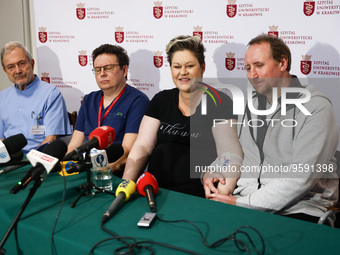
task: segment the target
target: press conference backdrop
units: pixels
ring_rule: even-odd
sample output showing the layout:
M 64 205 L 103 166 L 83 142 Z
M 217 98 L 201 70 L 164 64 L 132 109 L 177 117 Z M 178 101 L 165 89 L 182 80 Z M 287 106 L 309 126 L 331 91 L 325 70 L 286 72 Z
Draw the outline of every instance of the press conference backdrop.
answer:
M 165 0 L 161 1 L 147 0 L 130 0 L 120 1 L 98 0 L 94 1 L 62 0 L 56 1 L 34 0 L 35 32 L 39 73 L 40 78 L 58 87 L 62 92 L 66 100 L 68 111 L 79 110 L 83 95 L 98 89 L 92 70 L 93 66 L 91 56 L 92 50 L 104 43 L 118 44 L 126 49 L 131 60 L 128 83 L 143 91 L 151 98 L 158 91 L 173 87 L 168 62 L 166 58 L 165 48 L 170 39 L 178 35 L 196 35 L 200 36 L 206 48 L 206 70 L 204 78 L 246 78 L 244 67 L 244 54 L 250 39 L 261 33 L 271 33 L 283 39 L 292 51 L 292 73 L 305 80 L 303 84 L 312 83 L 320 88 L 332 101 L 336 114 L 338 124 L 340 127 L 340 101 L 336 100 L 340 93 L 340 43 L 340 35 L 335 28 L 340 22 L 340 0 L 322 1 L 289 0 L 285 1 L 251 0 L 214 0 L 208 1 L 186 0 Z

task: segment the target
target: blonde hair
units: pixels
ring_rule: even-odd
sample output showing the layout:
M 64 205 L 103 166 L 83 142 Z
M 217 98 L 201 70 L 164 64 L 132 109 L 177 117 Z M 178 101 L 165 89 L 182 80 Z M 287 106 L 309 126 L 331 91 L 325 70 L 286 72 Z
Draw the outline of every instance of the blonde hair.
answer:
M 205 58 L 204 53 L 206 51 L 204 45 L 202 44 L 201 39 L 197 36 L 189 36 L 181 35 L 174 38 L 167 44 L 166 49 L 167 59 L 171 66 L 173 54 L 177 51 L 189 50 L 190 51 L 195 55 L 198 60 L 200 65 L 201 65 L 205 62 Z

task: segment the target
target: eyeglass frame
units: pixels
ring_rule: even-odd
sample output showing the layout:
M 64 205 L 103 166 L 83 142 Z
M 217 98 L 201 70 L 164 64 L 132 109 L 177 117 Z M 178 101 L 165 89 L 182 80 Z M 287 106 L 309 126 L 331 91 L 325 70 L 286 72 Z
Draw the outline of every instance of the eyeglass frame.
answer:
M 96 75 L 100 74 L 102 72 L 102 68 L 105 72 L 111 72 L 115 70 L 115 66 L 122 66 L 119 64 L 107 64 L 109 65 L 105 65 L 100 67 L 96 67 L 92 69 L 92 72 Z M 112 70 L 106 70 L 107 67 L 111 66 L 112 66 Z M 100 71 L 96 73 L 96 69 L 95 71 L 96 68 L 100 68 Z

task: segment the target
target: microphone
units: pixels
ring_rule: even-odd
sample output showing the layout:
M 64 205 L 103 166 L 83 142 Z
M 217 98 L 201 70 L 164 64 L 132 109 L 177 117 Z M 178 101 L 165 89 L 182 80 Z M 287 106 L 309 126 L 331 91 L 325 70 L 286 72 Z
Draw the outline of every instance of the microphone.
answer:
M 26 165 L 23 163 L 21 163 L 24 156 L 24 154 L 21 150 L 15 153 L 10 155 L 10 160 L 8 162 L 4 163 L 0 163 L 0 167 L 4 167 L 16 165 Z M 1 171 L 0 169 L 0 173 L 1 175 Z
M 24 166 L 29 164 L 31 163 L 27 160 L 29 159 L 24 159 L 24 160 L 17 162 L 7 166 L 0 170 L 0 175 L 3 174 L 5 174 L 11 172 Z
M 109 146 L 106 150 L 107 155 L 109 163 L 115 162 L 116 161 L 121 157 L 123 156 L 124 152 L 124 150 L 121 144 L 119 143 L 113 143 L 113 144 Z
M 27 158 L 23 160 L 24 154 L 20 149 L 20 151 L 11 155 L 11 159 L 9 162 L 2 164 L 0 164 L 0 167 L 5 166 L 4 168 L 0 170 L 0 175 L 8 173 L 20 168 L 23 166 L 30 164 L 29 160 Z M 47 145 L 45 144 L 49 144 L 49 143 L 45 143 L 37 148 L 38 151 L 42 151 L 42 149 Z
M 145 196 L 147 197 L 149 206 L 150 206 L 152 212 L 155 213 L 156 211 L 156 205 L 154 195 L 158 193 L 159 189 L 158 183 L 156 179 L 153 175 L 148 172 L 144 172 L 138 179 L 136 184 L 137 186 L 137 191 L 140 195 Z
M 102 218 L 102 224 L 106 223 L 110 218 L 113 214 L 118 208 L 122 201 L 126 202 L 130 197 L 130 195 L 134 193 L 136 189 L 136 185 L 133 181 L 129 180 L 125 180 L 117 187 L 116 192 L 116 197 L 108 209 L 105 213 Z
M 26 175 L 12 188 L 10 192 L 13 194 L 15 194 L 21 190 L 25 189 L 29 183 L 33 180 L 35 180 L 40 177 L 44 180 L 49 173 L 59 171 L 60 167 L 59 161 L 63 158 L 66 153 L 67 149 L 67 145 L 61 140 L 58 139 L 45 146 L 41 152 L 33 149 L 27 154 L 27 158 L 33 167 L 27 171 Z
M 6 166 L 3 164 L 9 162 L 13 157 L 13 161 L 18 159 L 17 158 L 23 159 L 22 158 L 22 154 L 20 154 L 20 152 L 22 148 L 26 146 L 27 145 L 27 141 L 24 135 L 22 134 L 16 134 L 18 135 L 11 136 L 6 139 L 2 141 L 0 141 L 0 166 Z M 19 154 L 15 154 L 18 153 L 19 153 Z
M 107 161 L 110 163 L 114 162 L 120 158 L 124 154 L 124 150 L 121 144 L 115 143 L 113 143 L 106 149 L 105 150 L 107 158 Z M 74 166 L 67 170 L 65 169 L 67 172 L 69 174 L 77 172 L 80 173 L 86 171 L 86 163 L 84 162 L 79 162 L 74 165 Z M 96 161 L 96 156 L 98 155 L 100 158 L 102 154 L 97 154 L 93 156 L 91 154 L 91 159 L 93 166 L 96 166 L 96 164 L 94 164 L 94 161 Z
M 80 162 L 73 160 L 69 160 L 71 161 L 62 161 L 61 163 L 61 167 L 62 169 L 60 173 L 59 171 L 59 174 L 64 175 L 61 172 L 64 172 L 65 176 L 66 175 L 74 173 L 79 173 L 79 171 L 84 165 L 85 164 L 80 164 Z M 73 169 L 73 172 L 67 172 L 71 169 Z
M 68 161 L 62 161 L 60 162 L 61 166 L 61 169 L 58 173 L 62 176 L 66 176 L 80 173 L 78 171 L 74 171 L 74 172 L 69 174 L 67 171 L 70 169 L 74 168 L 72 167 L 77 167 L 82 166 L 78 163 L 79 162 L 75 160 L 72 160 Z
M 112 127 L 108 126 L 102 126 L 95 129 L 91 132 L 89 136 L 89 140 L 78 147 L 66 155 L 64 159 L 65 161 L 70 160 L 72 160 L 73 156 L 75 156 L 82 152 L 87 151 L 95 147 L 95 148 L 100 149 L 105 149 L 110 145 L 112 144 L 115 138 L 115 131 Z
M 90 156 L 93 169 L 94 168 L 99 168 L 108 166 L 108 164 L 109 164 L 106 150 L 102 150 L 92 149 L 90 152 Z

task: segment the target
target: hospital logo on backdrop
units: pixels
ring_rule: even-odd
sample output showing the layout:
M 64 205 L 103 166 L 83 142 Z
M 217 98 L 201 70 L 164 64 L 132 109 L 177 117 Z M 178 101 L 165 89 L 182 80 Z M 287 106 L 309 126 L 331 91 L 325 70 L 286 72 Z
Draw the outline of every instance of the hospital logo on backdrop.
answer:
M 236 0 L 228 0 L 228 4 L 226 8 L 226 12 L 227 16 L 231 18 L 235 17 L 237 13 L 237 9 Z
M 312 63 L 312 70 L 311 74 L 316 75 L 322 77 L 320 76 L 336 77 L 340 77 L 340 63 L 337 61 L 331 61 L 331 59 L 315 59 L 315 57 Z M 322 58 L 325 56 L 318 56 Z
M 45 82 L 49 83 L 59 88 L 71 88 L 77 86 L 78 86 L 78 81 L 70 80 L 64 80 L 63 77 L 59 76 L 53 76 L 49 77 L 50 74 L 46 72 L 42 72 L 41 74 L 42 74 L 41 80 Z
M 46 27 L 39 27 L 38 37 L 40 42 L 42 43 L 46 43 L 47 39 L 48 39 L 46 29 Z
M 340 13 L 339 8 L 340 10 L 340 6 L 338 2 L 339 1 L 322 1 L 306 0 L 303 5 L 303 12 L 306 16 L 319 15 L 327 16 L 330 15 L 338 16 Z
M 229 42 L 229 40 L 233 40 L 234 39 L 234 35 L 223 33 L 226 31 L 221 32 L 217 30 L 208 30 L 202 31 L 202 26 L 194 26 L 193 36 L 197 36 L 201 38 L 201 41 L 205 43 L 206 44 L 224 44 Z
M 70 43 L 71 41 L 76 39 L 76 35 L 72 34 L 64 34 L 63 31 L 50 31 L 50 29 L 47 33 L 47 28 L 45 27 L 38 27 L 39 31 L 38 34 L 38 38 L 41 43 L 47 43 L 45 42 L 54 43 Z
M 272 25 L 273 26 L 269 26 L 268 36 L 269 35 L 273 35 L 277 37 L 279 37 L 278 26 Z
M 158 68 L 162 67 L 163 63 L 163 60 L 162 51 L 156 51 L 155 50 L 153 59 L 154 65 L 154 66 Z
M 154 2 L 153 13 L 154 18 L 159 19 L 163 18 L 166 19 L 176 19 L 180 18 L 181 19 L 185 19 L 194 14 L 194 9 L 190 9 L 184 8 L 180 5 L 172 5 L 162 6 L 162 2 L 158 1 Z
M 196 26 L 196 27 L 194 26 L 193 36 L 197 36 L 200 37 L 200 38 L 202 42 L 203 38 L 202 26 Z
M 156 19 L 160 19 L 163 15 L 163 11 L 162 2 L 156 1 L 158 2 L 154 2 L 155 7 L 154 5 L 153 10 L 153 15 Z
M 76 15 L 79 20 L 83 20 L 86 16 L 86 9 L 84 8 L 85 4 L 83 3 L 79 3 L 78 5 L 77 3 L 76 14 Z
M 269 26 L 269 28 L 268 35 L 272 35 L 277 37 L 283 40 L 285 44 L 290 45 L 305 45 L 308 41 L 312 41 L 313 40 L 313 36 L 308 34 L 298 34 L 296 30 L 282 30 L 278 31 L 278 27 L 280 26 L 271 25 L 273 26 Z
M 42 74 L 41 80 L 45 82 L 50 83 L 50 80 L 49 73 L 44 72 L 40 73 Z
M 304 2 L 303 7 L 303 11 L 306 16 L 310 16 L 313 15 L 313 14 L 315 10 L 315 4 L 314 0 L 308 0 Z
M 79 51 L 78 60 L 78 61 L 81 67 L 82 66 L 86 66 L 88 62 L 88 56 L 86 55 L 86 51 L 83 50 Z
M 300 69 L 302 74 L 307 75 L 311 72 L 312 66 L 312 62 L 310 60 L 312 56 L 313 55 L 309 55 L 305 54 L 307 55 L 302 55 L 302 60 L 300 64 Z
M 128 30 L 123 31 L 124 28 L 119 26 L 117 27 L 115 27 L 115 35 L 114 33 L 115 41 L 118 43 L 123 43 L 123 42 L 127 44 L 128 43 L 148 43 L 155 38 L 153 34 L 144 34 L 139 31 L 135 30 Z
M 229 52 L 230 53 L 226 53 L 227 57 L 225 60 L 225 66 L 227 70 L 231 71 L 235 68 L 236 64 L 236 61 L 234 55 L 235 57 L 235 53 Z
M 82 20 L 86 19 L 95 20 L 99 20 L 108 19 L 114 15 L 115 15 L 115 12 L 113 10 L 109 9 L 103 9 L 97 6 L 98 5 L 87 6 L 87 8 L 85 8 L 85 3 L 79 3 L 78 5 L 77 3 L 76 14 L 77 19 Z
M 118 26 L 120 27 L 115 27 L 116 30 L 115 35 L 115 39 L 117 43 L 122 43 L 124 40 L 124 34 L 123 29 L 125 28 Z

